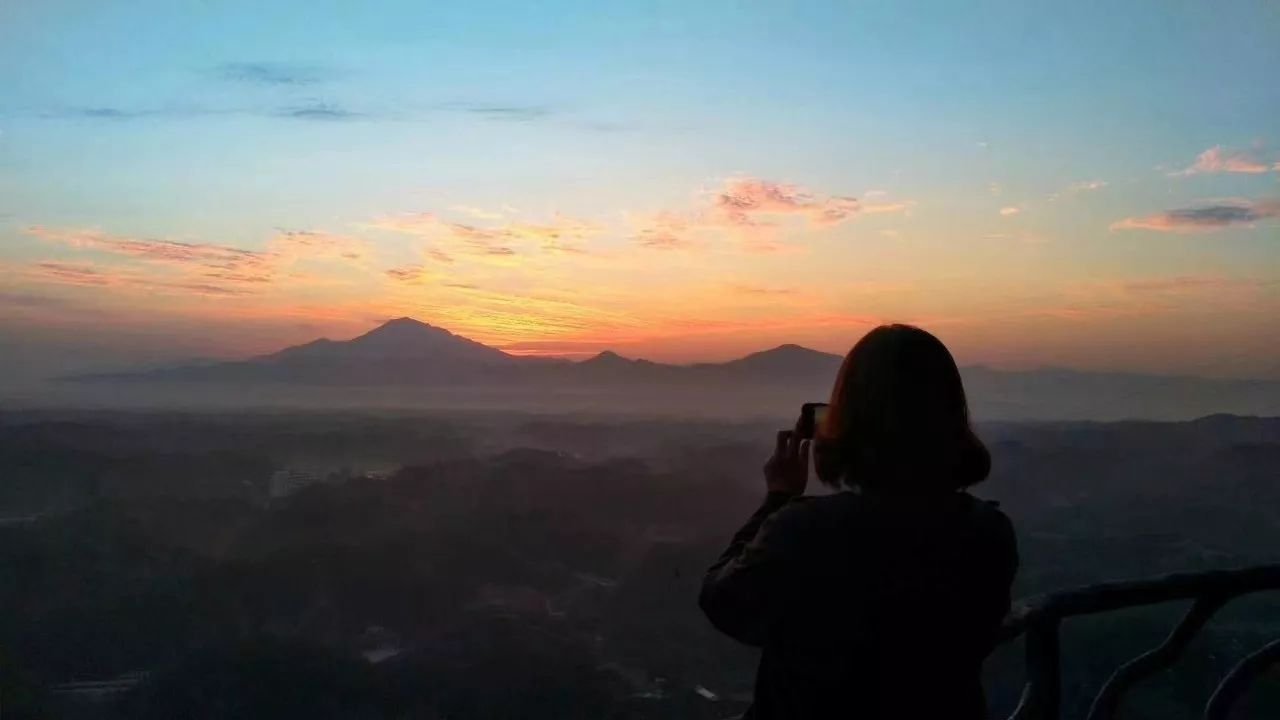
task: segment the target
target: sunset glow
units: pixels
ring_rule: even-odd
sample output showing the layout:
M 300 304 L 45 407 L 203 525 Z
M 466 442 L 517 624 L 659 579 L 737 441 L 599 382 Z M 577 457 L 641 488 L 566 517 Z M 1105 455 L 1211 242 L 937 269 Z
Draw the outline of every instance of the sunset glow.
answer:
M 819 4 L 775 18 L 767 5 L 702 3 L 653 9 L 534 5 L 421 9 L 414 3 L 338 13 L 262 12 L 256 3 L 16 3 L 0 8 L 0 339 L 16 377 L 193 357 L 242 357 L 321 337 L 346 338 L 406 314 L 513 353 L 579 357 L 605 350 L 665 361 L 720 360 L 786 342 L 842 353 L 866 329 L 886 321 L 918 322 L 944 338 L 962 362 L 1280 379 L 1280 4 L 1252 2 L 1173 8 L 1158 2 L 1039 11 L 1034 24 L 1016 3 L 981 11 Z M 965 47 L 937 48 L 937 30 L 967 29 Z M 1144 20 L 1156 7 L 1166 16 L 1158 31 Z

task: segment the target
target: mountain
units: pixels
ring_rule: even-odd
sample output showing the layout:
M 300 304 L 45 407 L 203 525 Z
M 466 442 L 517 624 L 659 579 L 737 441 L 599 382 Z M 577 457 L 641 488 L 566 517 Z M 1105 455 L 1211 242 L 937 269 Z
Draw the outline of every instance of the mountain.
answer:
M 604 412 L 734 414 L 770 412 L 826 397 L 843 358 L 790 343 L 725 362 L 678 365 L 627 358 L 609 350 L 579 362 L 512 355 L 412 318 L 398 318 L 345 342 L 321 339 L 250 359 L 66 378 L 85 392 L 91 386 L 108 393 L 102 403 L 141 402 L 145 396 L 201 404 L 281 403 L 314 406 L 372 405 L 474 407 L 491 409 L 588 410 Z M 974 417 L 981 419 L 1189 419 L 1207 414 L 1280 415 L 1280 382 L 1084 372 L 1053 368 L 1016 373 L 977 366 L 962 368 Z
M 344 343 L 335 343 L 348 357 L 363 358 L 415 358 L 451 362 L 505 363 L 516 359 L 506 353 L 440 328 L 406 317 L 402 317 L 387 322 L 365 334 Z
M 754 377 L 783 376 L 802 376 L 812 374 L 819 374 L 825 377 L 833 376 L 843 360 L 841 356 L 818 351 L 793 344 L 784 344 L 772 349 L 753 353 L 738 359 L 719 364 L 704 364 L 700 366 Z
M 336 341 L 324 338 L 245 360 L 173 367 L 141 372 L 80 376 L 72 379 L 83 381 L 253 382 L 351 386 L 447 382 L 465 378 L 483 379 L 492 369 L 513 366 L 519 359 L 501 351 L 412 318 L 403 317 L 391 320 L 364 334 L 346 341 Z

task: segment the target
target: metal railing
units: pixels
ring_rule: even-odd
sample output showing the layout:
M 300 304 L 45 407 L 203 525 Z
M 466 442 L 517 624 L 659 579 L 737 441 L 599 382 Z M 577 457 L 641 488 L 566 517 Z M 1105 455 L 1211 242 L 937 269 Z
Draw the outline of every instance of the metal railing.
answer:
M 1268 590 L 1280 590 L 1280 564 L 1228 570 L 1173 574 L 1150 579 L 1107 583 L 1031 597 L 1017 603 L 1004 622 L 999 642 L 1009 642 L 1025 634 L 1025 659 L 1027 678 L 1020 700 L 1009 720 L 1061 720 L 1061 680 L 1059 628 L 1063 618 L 1181 600 L 1194 600 L 1191 607 L 1162 644 L 1119 666 L 1101 688 L 1085 720 L 1108 720 L 1114 717 L 1126 692 L 1138 682 L 1173 664 L 1195 635 L 1222 606 L 1238 596 Z M 1226 720 L 1235 702 L 1264 671 L 1280 661 L 1280 638 L 1243 657 L 1222 679 L 1208 701 L 1204 711 L 1204 720 Z

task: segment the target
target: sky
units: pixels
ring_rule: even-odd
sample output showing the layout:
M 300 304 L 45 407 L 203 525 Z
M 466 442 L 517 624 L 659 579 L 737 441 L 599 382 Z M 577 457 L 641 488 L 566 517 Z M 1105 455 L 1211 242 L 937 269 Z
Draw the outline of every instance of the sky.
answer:
M 1280 3 L 1270 0 L 1219 2 L 468 2 L 84 2 L 5 0 L 0 11 L 0 369 L 11 384 L 66 372 L 259 354 L 319 337 L 350 338 L 391 317 L 411 316 L 515 353 L 585 357 L 602 350 L 672 362 L 722 360 L 790 341 L 838 353 L 881 322 L 912 322 L 936 332 L 964 364 L 1280 379 Z

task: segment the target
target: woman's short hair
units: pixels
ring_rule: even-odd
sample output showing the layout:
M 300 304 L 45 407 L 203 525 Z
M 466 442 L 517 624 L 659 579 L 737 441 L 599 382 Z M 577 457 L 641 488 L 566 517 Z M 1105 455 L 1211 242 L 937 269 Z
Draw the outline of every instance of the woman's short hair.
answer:
M 991 468 L 990 454 L 971 428 L 966 397 L 958 367 L 944 344 L 930 333 L 911 325 L 893 324 L 878 327 L 864 336 L 846 356 L 834 386 L 829 409 L 817 435 L 822 458 L 819 476 L 828 483 L 872 490 L 911 492 L 964 489 L 985 480 Z

